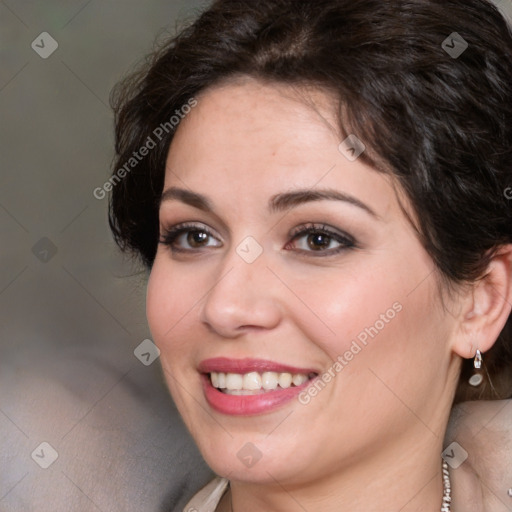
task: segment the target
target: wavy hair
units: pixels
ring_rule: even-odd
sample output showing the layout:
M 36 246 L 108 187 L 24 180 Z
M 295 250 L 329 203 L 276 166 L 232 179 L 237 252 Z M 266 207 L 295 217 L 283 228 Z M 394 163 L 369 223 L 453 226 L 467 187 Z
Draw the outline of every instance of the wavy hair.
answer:
M 195 21 L 156 49 L 140 69 L 116 86 L 110 99 L 115 112 L 115 158 L 113 173 L 120 169 L 176 111 L 208 87 L 244 75 L 271 83 L 319 87 L 337 97 L 341 136 L 356 133 L 368 148 L 359 158 L 379 172 L 389 173 L 405 192 L 417 217 L 419 239 L 434 262 L 443 281 L 452 285 L 473 283 L 482 277 L 492 257 L 502 244 L 512 243 L 512 120 L 512 32 L 502 15 L 490 1 L 482 0 L 216 0 Z M 109 225 L 120 248 L 137 256 L 148 270 L 152 267 L 158 243 L 158 207 L 164 181 L 166 155 L 176 129 L 168 129 L 160 135 L 158 143 L 113 187 L 109 203 Z M 490 377 L 477 390 L 466 384 L 472 370 L 472 360 L 464 361 L 455 401 L 512 397 L 512 322 L 510 318 L 494 346 L 485 356 L 485 367 Z M 468 45 L 460 55 L 453 54 L 458 36 Z

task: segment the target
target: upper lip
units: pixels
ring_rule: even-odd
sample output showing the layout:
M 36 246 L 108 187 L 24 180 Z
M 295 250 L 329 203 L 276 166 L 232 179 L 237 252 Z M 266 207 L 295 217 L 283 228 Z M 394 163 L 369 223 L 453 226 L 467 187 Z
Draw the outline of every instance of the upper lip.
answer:
M 234 373 L 243 374 L 253 372 L 270 372 L 298 374 L 303 374 L 308 375 L 312 373 L 319 374 L 315 369 L 307 368 L 300 368 L 268 360 L 248 358 L 238 359 L 234 359 L 222 357 L 217 357 L 204 360 L 198 365 L 198 370 L 202 373 L 209 373 L 213 372 L 226 373 Z

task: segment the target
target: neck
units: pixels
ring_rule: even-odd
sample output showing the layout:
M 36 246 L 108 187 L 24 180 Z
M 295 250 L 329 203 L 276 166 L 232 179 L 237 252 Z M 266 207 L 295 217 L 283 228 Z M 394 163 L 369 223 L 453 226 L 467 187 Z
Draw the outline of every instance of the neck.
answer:
M 306 510 L 321 510 L 325 512 L 341 512 L 357 510 L 375 511 L 379 510 L 407 512 L 440 512 L 443 491 L 441 450 L 443 441 L 425 429 L 427 433 L 423 435 L 423 442 L 419 442 L 417 437 L 412 437 L 410 443 L 394 444 L 373 454 L 332 474 L 321 477 L 307 484 L 275 479 L 267 484 L 231 481 L 231 498 L 234 512 L 278 511 L 282 510 L 302 512 Z

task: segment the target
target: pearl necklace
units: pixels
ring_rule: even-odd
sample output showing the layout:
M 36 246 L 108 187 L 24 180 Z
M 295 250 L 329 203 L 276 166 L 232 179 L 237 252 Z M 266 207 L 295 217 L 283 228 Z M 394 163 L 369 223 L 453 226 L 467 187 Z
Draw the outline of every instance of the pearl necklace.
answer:
M 444 459 L 442 464 L 443 482 L 443 496 L 442 503 L 441 512 L 450 512 L 451 508 L 451 484 L 448 466 L 447 462 Z
M 451 484 L 448 466 L 447 462 L 443 459 L 442 465 L 443 487 L 443 493 L 442 504 L 440 512 L 451 512 Z M 230 500 L 231 512 L 233 512 L 233 506 L 231 498 L 231 493 L 230 496 Z

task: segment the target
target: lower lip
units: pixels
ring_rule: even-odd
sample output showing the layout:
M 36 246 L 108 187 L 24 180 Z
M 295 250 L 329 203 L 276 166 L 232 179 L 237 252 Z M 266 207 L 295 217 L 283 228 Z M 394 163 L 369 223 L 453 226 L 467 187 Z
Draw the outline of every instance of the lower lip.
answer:
M 245 416 L 261 414 L 275 410 L 290 401 L 313 381 L 309 380 L 299 386 L 294 386 L 286 389 L 271 391 L 254 395 L 231 395 L 222 392 L 212 386 L 210 379 L 208 375 L 202 374 L 203 388 L 207 402 L 213 409 L 223 414 L 239 416 Z

